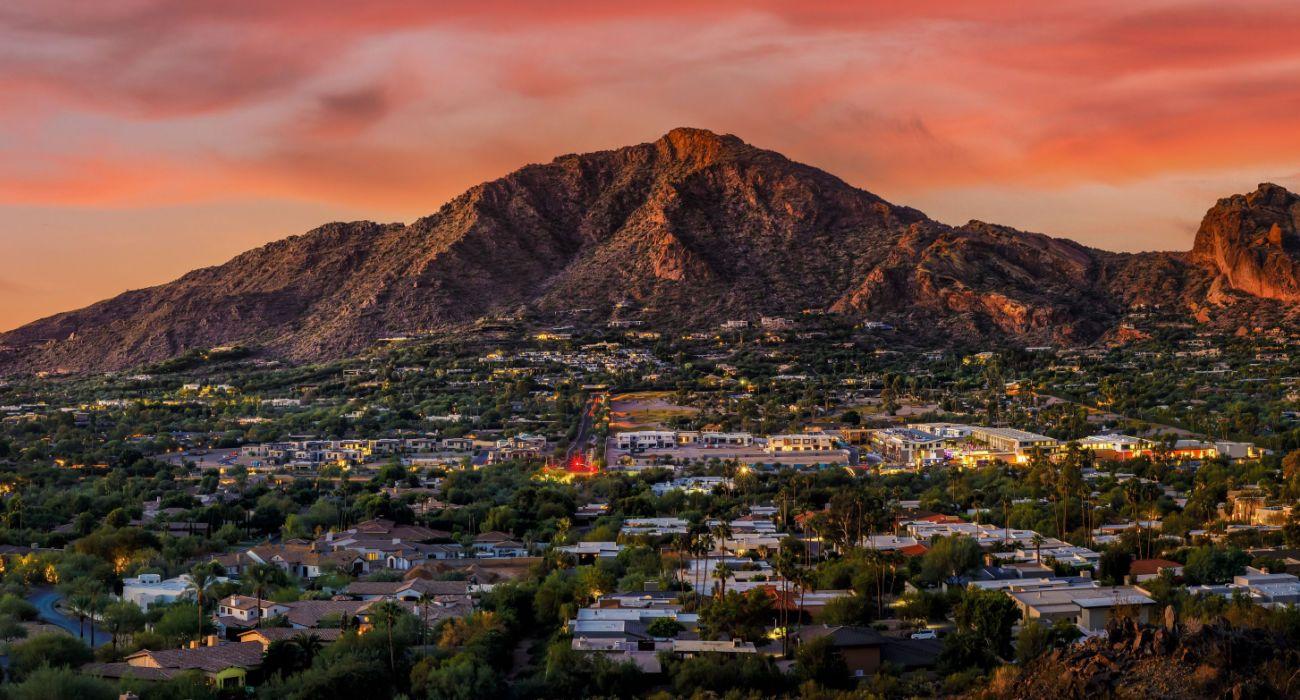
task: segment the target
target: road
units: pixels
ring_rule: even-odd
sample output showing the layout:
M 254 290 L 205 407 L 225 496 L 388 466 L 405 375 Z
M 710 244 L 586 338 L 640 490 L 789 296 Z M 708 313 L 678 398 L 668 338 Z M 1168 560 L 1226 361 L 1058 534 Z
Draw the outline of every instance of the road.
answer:
M 36 588 L 27 596 L 27 600 L 37 607 L 42 620 L 69 631 L 73 636 L 77 636 L 83 631 L 81 625 L 75 617 L 69 617 L 57 609 L 56 604 L 61 598 L 60 594 L 52 588 Z M 111 636 L 96 626 L 94 632 L 93 647 L 101 646 L 111 642 Z M 89 639 L 90 629 L 89 620 L 84 627 L 85 636 L 82 641 Z
M 591 436 L 591 431 L 597 407 L 603 395 L 595 394 L 589 400 L 584 409 L 578 425 L 578 430 L 566 453 L 566 463 L 572 460 L 575 455 L 583 455 L 587 449 Z

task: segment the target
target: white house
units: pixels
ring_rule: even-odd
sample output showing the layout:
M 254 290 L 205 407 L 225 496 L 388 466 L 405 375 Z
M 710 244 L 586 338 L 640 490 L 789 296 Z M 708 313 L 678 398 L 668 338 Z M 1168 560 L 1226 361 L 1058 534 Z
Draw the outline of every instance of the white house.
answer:
M 134 602 L 143 610 L 147 610 L 152 605 L 161 603 L 165 604 L 192 597 L 192 593 L 189 589 L 190 579 L 188 575 L 182 575 L 175 578 L 163 580 L 157 573 L 146 573 L 137 577 L 123 579 L 122 600 Z M 228 581 L 223 577 L 218 577 L 219 582 Z

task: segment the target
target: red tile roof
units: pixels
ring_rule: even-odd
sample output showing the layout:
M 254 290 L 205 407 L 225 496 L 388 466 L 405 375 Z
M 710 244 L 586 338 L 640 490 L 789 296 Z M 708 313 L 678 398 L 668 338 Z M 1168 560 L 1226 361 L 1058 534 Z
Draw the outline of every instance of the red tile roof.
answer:
M 1177 562 L 1163 559 L 1141 559 L 1133 562 L 1130 566 L 1130 574 L 1135 575 L 1157 575 L 1164 569 L 1177 569 L 1182 567 L 1183 565 Z

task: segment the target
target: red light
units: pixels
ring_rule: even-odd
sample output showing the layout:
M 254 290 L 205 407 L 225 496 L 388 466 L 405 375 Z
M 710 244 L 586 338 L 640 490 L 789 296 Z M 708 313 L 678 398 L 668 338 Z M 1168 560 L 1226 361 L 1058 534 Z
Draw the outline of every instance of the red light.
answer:
M 594 464 L 589 463 L 583 455 L 576 454 L 568 460 L 565 470 L 572 474 L 593 474 L 597 473 L 598 469 Z

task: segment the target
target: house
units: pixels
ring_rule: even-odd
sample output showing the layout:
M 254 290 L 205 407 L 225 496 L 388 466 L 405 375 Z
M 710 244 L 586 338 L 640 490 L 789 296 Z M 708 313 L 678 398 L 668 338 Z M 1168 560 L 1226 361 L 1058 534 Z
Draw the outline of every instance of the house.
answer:
M 133 578 L 123 579 L 122 600 L 134 602 L 143 610 L 148 610 L 151 605 L 162 603 L 172 603 L 182 599 L 193 596 L 190 586 L 190 579 L 188 575 L 183 575 L 170 579 L 163 580 L 160 574 L 146 573 Z M 223 577 L 218 579 L 221 583 L 227 580 Z
M 814 625 L 801 628 L 793 637 L 797 644 L 806 644 L 819 639 L 829 639 L 848 667 L 850 676 L 860 678 L 875 674 L 885 662 L 906 671 L 934 666 L 943 645 L 938 639 L 900 639 L 888 638 L 870 627 Z
M 620 536 L 633 537 L 639 536 L 656 537 L 671 535 L 686 534 L 689 524 L 686 520 L 673 517 L 635 517 L 625 519 L 620 532 Z
M 197 641 L 185 648 L 162 650 L 141 650 L 127 656 L 123 662 L 92 664 L 83 667 L 83 672 L 105 678 L 129 678 L 158 681 L 167 680 L 189 671 L 199 671 L 219 689 L 239 689 L 249 685 L 248 676 L 260 669 L 265 647 L 258 641 L 236 642 L 223 642 L 215 635 L 209 635 L 201 646 Z
M 590 564 L 599 559 L 614 559 L 623 550 L 623 546 L 615 542 L 579 542 L 573 545 L 557 547 L 557 551 L 573 556 L 581 564 Z
M 256 642 L 262 645 L 264 651 L 273 643 L 279 641 L 290 641 L 302 635 L 310 635 L 315 637 L 325 644 L 332 643 L 342 636 L 343 630 L 338 628 L 316 628 L 308 631 L 284 627 L 266 627 L 240 632 L 236 640 L 240 642 Z
M 1214 586 L 1193 586 L 1188 589 L 1193 595 L 1211 593 L 1230 598 L 1238 594 L 1245 595 L 1256 604 L 1264 607 L 1289 606 L 1300 603 L 1300 577 L 1287 573 L 1274 573 L 1248 566 L 1243 574 L 1235 576 L 1230 584 Z
M 405 573 L 404 580 L 411 580 L 417 578 L 440 580 L 455 575 L 469 582 L 471 592 L 489 589 L 497 583 L 518 579 L 527 574 L 530 568 L 541 561 L 541 557 L 508 557 L 506 558 L 468 558 L 456 560 L 436 561 L 427 561 Z
M 302 630 L 319 628 L 327 619 L 332 627 L 336 618 L 349 627 L 353 626 L 351 622 L 357 618 L 362 609 L 368 606 L 370 602 L 349 600 L 306 600 L 284 604 L 289 609 L 283 614 L 291 628 Z
M 1183 565 L 1177 562 L 1155 558 L 1150 559 L 1139 559 L 1132 562 L 1130 566 L 1129 574 L 1138 583 L 1162 577 L 1163 573 L 1168 572 L 1175 577 L 1181 576 L 1183 572 Z
M 673 639 L 669 650 L 675 655 L 688 658 L 703 654 L 754 654 L 758 652 L 754 643 L 742 640 L 709 640 L 687 639 Z
M 267 619 L 286 614 L 290 610 L 287 606 L 264 598 L 260 602 L 255 597 L 239 595 L 232 595 L 220 600 L 217 607 L 216 616 L 219 627 L 226 629 L 235 629 L 251 627 L 256 625 L 260 619 Z
M 1088 436 L 1076 442 L 1081 449 L 1114 458 L 1127 459 L 1150 452 L 1152 444 L 1149 440 L 1113 433 Z
M 576 618 L 568 622 L 568 629 L 572 635 L 571 648 L 578 651 L 648 651 L 663 650 L 648 631 L 651 623 L 659 619 L 672 619 L 686 630 L 693 630 L 698 623 L 698 614 L 682 612 L 681 604 L 674 604 L 660 606 L 622 607 L 590 607 L 578 609 Z
M 522 557 L 528 555 L 528 547 L 523 543 L 515 539 L 508 533 L 497 531 L 490 531 L 476 536 L 472 545 L 475 555 L 481 557 Z
M 797 644 L 805 644 L 823 638 L 829 639 L 831 644 L 843 657 L 851 675 L 857 677 L 875 674 L 881 666 L 883 657 L 882 649 L 887 639 L 879 632 L 869 627 L 815 625 L 800 628 L 794 637 Z
M 342 594 L 365 601 L 378 600 L 401 600 L 412 601 L 428 598 L 439 599 L 464 598 L 467 603 L 469 594 L 468 588 L 469 584 L 465 581 L 442 581 L 420 578 L 414 578 L 408 580 L 389 582 L 356 581 L 348 585 Z
M 706 431 L 699 434 L 698 443 L 705 447 L 747 447 L 752 445 L 754 441 L 753 434 L 746 432 L 714 432 Z
M 370 571 L 370 560 L 353 551 L 342 549 L 329 550 L 316 543 L 309 543 L 298 540 L 291 540 L 284 543 L 259 545 L 247 550 L 246 555 L 253 563 L 276 565 L 297 578 L 316 579 L 332 567 L 354 575 L 359 575 Z
M 1104 630 L 1108 621 L 1119 611 L 1129 610 L 1143 623 L 1149 622 L 1151 613 L 1156 604 L 1142 589 L 1132 586 L 1104 587 L 1084 584 L 1059 587 L 1037 588 L 1029 590 L 1008 590 L 1007 594 L 1013 599 L 1025 620 L 1038 618 L 1049 624 L 1058 620 L 1069 620 L 1087 634 L 1094 634 Z
M 652 493 L 656 496 L 663 496 L 674 491 L 682 491 L 688 493 L 711 494 L 718 488 L 730 490 L 734 485 L 733 481 L 726 476 L 696 476 L 684 477 L 665 482 L 659 482 L 651 485 Z

